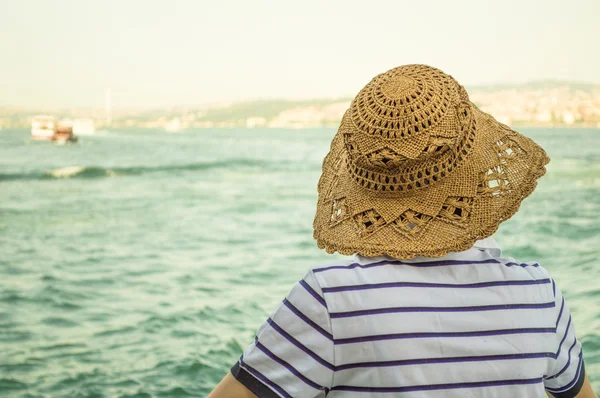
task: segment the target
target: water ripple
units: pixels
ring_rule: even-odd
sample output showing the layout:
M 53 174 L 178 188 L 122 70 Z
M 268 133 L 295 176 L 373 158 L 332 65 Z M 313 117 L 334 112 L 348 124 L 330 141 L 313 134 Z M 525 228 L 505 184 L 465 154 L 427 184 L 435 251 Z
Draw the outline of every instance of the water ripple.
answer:
M 317 249 L 311 235 L 316 192 L 322 161 L 335 130 L 287 131 L 254 129 L 213 131 L 205 130 L 177 136 L 143 132 L 123 132 L 82 139 L 82 145 L 61 148 L 24 144 L 25 131 L 4 131 L 0 135 L 0 254 L 0 391 L 14 398 L 99 397 L 144 398 L 206 396 L 253 339 L 258 327 L 309 267 L 330 261 L 331 257 Z M 502 224 L 497 236 L 507 255 L 524 261 L 537 260 L 550 271 L 567 297 L 586 354 L 586 369 L 593 383 L 600 383 L 600 293 L 597 282 L 600 278 L 600 154 L 600 130 L 581 132 L 531 130 L 531 135 L 552 157 L 548 172 L 514 218 Z

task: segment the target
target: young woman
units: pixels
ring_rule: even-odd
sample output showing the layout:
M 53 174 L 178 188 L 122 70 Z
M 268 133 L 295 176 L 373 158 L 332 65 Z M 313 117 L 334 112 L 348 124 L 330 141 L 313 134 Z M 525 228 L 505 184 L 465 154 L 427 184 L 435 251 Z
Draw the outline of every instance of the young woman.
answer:
M 546 391 L 556 397 L 596 397 L 585 374 L 582 351 L 564 295 L 546 270 L 538 264 L 504 257 L 491 235 L 518 210 L 520 204 L 534 189 L 549 160 L 544 150 L 530 139 L 500 123 L 470 102 L 466 91 L 451 76 L 426 65 L 406 65 L 377 76 L 360 91 L 345 114 L 323 166 L 313 233 L 319 247 L 331 253 L 338 252 L 355 258 L 311 269 L 257 332 L 256 338 L 209 397 L 541 397 Z

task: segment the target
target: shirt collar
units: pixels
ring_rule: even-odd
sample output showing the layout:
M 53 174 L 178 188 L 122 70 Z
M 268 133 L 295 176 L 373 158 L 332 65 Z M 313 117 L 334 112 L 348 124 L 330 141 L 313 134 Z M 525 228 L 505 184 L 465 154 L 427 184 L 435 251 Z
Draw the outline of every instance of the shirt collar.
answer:
M 492 235 L 486 238 L 476 241 L 473 247 L 479 249 L 483 250 L 487 250 L 494 257 L 501 257 L 502 251 L 499 245 Z

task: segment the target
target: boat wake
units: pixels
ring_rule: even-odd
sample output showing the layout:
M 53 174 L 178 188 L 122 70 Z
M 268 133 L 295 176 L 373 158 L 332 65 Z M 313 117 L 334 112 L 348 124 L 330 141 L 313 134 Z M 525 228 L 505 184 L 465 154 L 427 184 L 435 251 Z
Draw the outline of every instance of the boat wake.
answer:
M 238 160 L 219 161 L 200 163 L 147 166 L 117 167 L 113 168 L 90 166 L 81 166 L 77 165 L 64 167 L 43 171 L 37 171 L 26 173 L 0 173 L 0 181 L 27 180 L 66 179 L 75 178 L 88 179 L 99 178 L 138 175 L 153 173 L 169 173 L 194 172 L 208 171 L 216 169 L 229 169 L 238 171 L 246 169 L 251 170 L 274 169 L 274 164 L 260 160 L 244 159 L 236 159 Z
M 50 171 L 45 172 L 45 176 L 46 175 L 53 178 L 70 178 L 81 174 L 94 175 L 100 175 L 110 170 L 105 170 L 101 168 L 88 168 L 80 166 L 71 166 L 69 167 L 58 168 Z

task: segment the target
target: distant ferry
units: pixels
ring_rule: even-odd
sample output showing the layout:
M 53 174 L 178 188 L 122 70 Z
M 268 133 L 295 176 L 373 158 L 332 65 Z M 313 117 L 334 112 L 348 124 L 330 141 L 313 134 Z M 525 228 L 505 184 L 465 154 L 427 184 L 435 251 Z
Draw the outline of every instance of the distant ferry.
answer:
M 73 122 L 73 134 L 77 136 L 86 135 L 93 135 L 95 132 L 94 120 L 90 119 L 74 119 Z
M 73 121 L 69 120 L 62 120 L 55 124 L 55 130 L 53 135 L 51 139 L 53 143 L 61 145 L 77 142 L 78 138 L 74 135 L 73 130 Z
M 181 131 L 182 126 L 181 122 L 179 118 L 174 118 L 165 124 L 164 128 L 166 132 L 173 133 L 175 133 Z
M 55 131 L 55 121 L 54 117 L 45 115 L 40 115 L 34 117 L 32 121 L 31 136 L 33 139 L 40 140 L 51 140 L 54 135 Z

